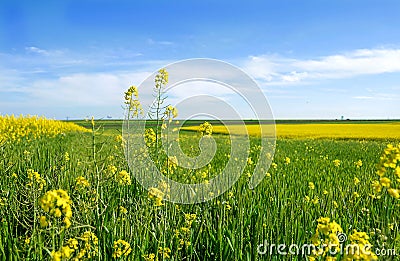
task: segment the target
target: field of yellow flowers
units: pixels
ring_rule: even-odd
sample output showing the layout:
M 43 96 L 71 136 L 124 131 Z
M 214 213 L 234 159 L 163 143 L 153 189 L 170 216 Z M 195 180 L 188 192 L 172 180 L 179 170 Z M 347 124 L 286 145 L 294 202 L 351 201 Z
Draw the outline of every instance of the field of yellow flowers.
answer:
M 164 200 L 162 192 L 156 188 L 146 191 L 132 177 L 125 161 L 121 145 L 121 136 L 101 134 L 107 125 L 97 126 L 95 121 L 87 123 L 91 129 L 36 117 L 3 117 L 0 134 L 2 138 L 0 168 L 2 174 L 0 178 L 0 260 L 87 260 L 91 259 L 112 260 L 305 260 L 304 256 L 295 255 L 281 256 L 276 253 L 262 255 L 257 252 L 259 244 L 266 242 L 273 244 L 311 244 L 336 243 L 338 232 L 348 234 L 348 243 L 371 244 L 373 249 L 399 249 L 400 243 L 399 229 L 400 149 L 395 141 L 314 139 L 278 139 L 274 161 L 261 184 L 252 191 L 247 186 L 248 176 L 244 174 L 231 190 L 214 200 L 199 204 L 189 205 L 174 204 Z M 203 125 L 204 133 L 211 134 L 218 144 L 218 153 L 207 167 L 190 173 L 185 169 L 169 165 L 164 167 L 173 169 L 172 178 L 193 182 L 206 182 L 209 177 L 219 172 L 229 158 L 230 144 L 227 135 L 213 133 L 214 127 Z M 356 255 L 332 255 L 326 250 L 308 255 L 309 260 L 374 260 L 379 257 L 372 252 Z M 188 153 L 198 154 L 198 148 L 193 147 L 193 139 L 200 139 L 200 133 L 182 131 L 180 143 Z M 258 159 L 259 141 L 255 136 L 251 141 L 250 159 L 244 173 L 250 173 Z M 380 260 L 389 260 L 395 256 L 380 256 Z M 152 134 L 147 132 L 150 141 Z
M 176 129 L 178 110 L 164 103 L 163 89 L 168 81 L 168 72 L 162 68 L 156 76 L 154 89 L 156 101 L 150 109 L 157 117 L 143 128 L 143 132 L 132 135 L 141 141 L 137 150 L 129 151 L 129 136 L 121 135 L 122 122 L 89 121 L 76 124 L 29 116 L 0 116 L 0 260 L 202 260 L 398 260 L 400 251 L 400 147 L 395 124 L 385 131 L 379 131 L 371 126 L 313 126 L 278 126 L 278 138 L 275 145 L 275 156 L 264 152 L 256 129 L 251 125 L 250 147 L 238 148 L 250 154 L 244 158 L 234 157 L 238 170 L 243 173 L 235 184 L 223 194 L 211 200 L 195 204 L 178 204 L 167 201 L 172 192 L 166 182 L 155 183 L 147 190 L 133 177 L 138 174 L 152 176 L 154 171 L 141 161 L 149 157 L 162 174 L 175 181 L 186 183 L 207 184 L 224 169 L 230 160 L 232 148 L 231 136 L 219 132 L 219 127 L 206 122 L 195 128 L 196 132 Z M 172 142 L 178 142 L 184 153 L 191 158 L 201 154 L 201 139 L 214 140 L 217 150 L 211 161 L 199 168 L 186 168 L 181 166 L 177 158 L 166 153 L 162 144 L 163 131 L 170 129 L 179 132 L 179 137 Z M 138 119 L 143 113 L 138 90 L 134 85 L 124 93 L 128 119 Z M 249 189 L 249 182 L 256 165 L 263 157 L 274 160 L 260 184 L 253 189 Z M 299 246 L 308 245 L 314 248 L 307 253 L 294 251 L 293 243 Z M 342 251 L 342 246 L 355 246 L 364 251 Z M 133 163 L 129 169 L 125 154 L 133 155 Z M 144 121 L 127 121 L 134 126 Z M 282 134 L 286 128 L 291 129 L 286 136 Z
M 278 138 L 312 139 L 362 139 L 389 140 L 391 139 L 400 140 L 400 122 L 374 123 L 342 123 L 308 123 L 276 124 L 276 130 Z M 223 125 L 219 125 L 213 126 L 213 133 L 229 134 L 229 130 L 233 134 L 240 135 L 247 134 L 255 137 L 260 136 L 260 126 L 255 124 L 251 124 L 243 128 L 238 125 L 230 125 L 229 129 Z M 196 126 L 191 126 L 189 127 L 183 127 L 183 129 L 188 130 L 197 131 L 198 127 Z

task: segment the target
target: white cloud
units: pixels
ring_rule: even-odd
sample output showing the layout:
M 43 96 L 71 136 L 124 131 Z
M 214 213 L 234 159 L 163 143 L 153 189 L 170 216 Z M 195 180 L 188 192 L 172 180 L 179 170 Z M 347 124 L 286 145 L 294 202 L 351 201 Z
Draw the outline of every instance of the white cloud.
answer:
M 173 45 L 174 43 L 170 41 L 157 41 L 151 38 L 148 38 L 147 40 L 148 44 L 153 45 Z
M 370 96 L 355 96 L 352 98 L 356 99 L 365 100 L 374 99 L 374 97 Z
M 26 47 L 25 50 L 29 53 L 34 53 L 46 55 L 50 54 L 46 51 L 47 50 L 42 49 L 32 46 L 30 47 Z
M 30 54 L 37 54 L 45 56 L 59 56 L 65 53 L 61 50 L 47 50 L 43 49 L 33 46 L 28 46 L 30 47 L 25 47 L 25 51 Z
M 48 104 L 55 105 L 82 106 L 106 106 L 122 104 L 123 93 L 129 86 L 139 82 L 151 73 L 145 72 L 139 72 L 137 73 L 108 73 L 74 74 L 60 77 L 56 79 L 39 80 L 33 83 L 28 89 L 31 96 L 37 101 L 41 101 Z
M 245 71 L 257 79 L 264 81 L 267 84 L 272 84 L 276 85 L 283 84 L 290 84 L 321 79 L 349 78 L 361 75 L 380 74 L 387 73 L 400 72 L 400 49 L 360 49 L 342 54 L 335 54 L 313 59 L 296 59 L 266 55 L 256 56 L 250 56 L 244 64 Z

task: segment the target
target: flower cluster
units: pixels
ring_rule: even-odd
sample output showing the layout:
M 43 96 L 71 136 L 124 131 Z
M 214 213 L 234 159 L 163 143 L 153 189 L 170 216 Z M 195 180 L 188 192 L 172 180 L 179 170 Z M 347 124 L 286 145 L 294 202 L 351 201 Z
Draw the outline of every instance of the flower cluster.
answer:
M 145 261 L 154 261 L 156 257 L 157 256 L 153 253 L 151 253 L 149 254 L 144 255 L 141 257 L 143 257 Z
M 369 236 L 364 232 L 359 232 L 355 229 L 351 235 L 350 234 L 351 247 L 347 247 L 345 255 L 343 259 L 344 261 L 359 260 L 378 260 L 377 256 L 376 255 L 371 249 L 372 246 L 369 241 Z
M 154 187 L 153 187 L 149 189 L 148 194 L 149 199 L 153 201 L 154 202 L 154 206 L 158 207 L 163 205 L 162 200 L 163 202 L 164 193 L 160 190 Z
M 158 253 L 162 256 L 162 260 L 165 259 L 169 259 L 170 257 L 171 249 L 167 247 L 159 247 L 158 249 Z
M 127 171 L 123 170 L 121 171 L 116 175 L 116 179 L 117 183 L 119 183 L 121 185 L 131 185 L 131 179 L 130 175 Z
M 69 228 L 71 224 L 70 220 L 72 216 L 72 212 L 71 207 L 72 202 L 67 192 L 61 189 L 53 190 L 46 192 L 44 196 L 40 200 L 40 204 L 43 210 L 48 213 L 52 216 L 58 218 L 64 217 L 63 221 L 65 224 L 65 228 Z
M 119 258 L 123 256 L 128 256 L 131 252 L 132 251 L 131 247 L 129 243 L 121 239 L 118 239 L 120 240 L 114 241 L 114 251 L 112 255 L 113 258 Z
M 149 128 L 145 130 L 145 132 L 144 136 L 145 142 L 148 147 L 153 147 L 155 145 L 156 139 L 156 134 L 154 130 L 152 129 L 154 128 Z
M 46 181 L 43 179 L 39 173 L 31 169 L 28 169 L 27 172 L 28 179 L 29 181 L 27 184 L 28 188 L 29 187 L 37 188 L 38 190 L 42 190 L 45 185 L 46 185 Z
M 166 69 L 160 69 L 155 77 L 155 88 L 158 89 L 159 89 L 164 85 L 168 83 L 168 79 L 169 75 Z
M 383 154 L 380 158 L 380 161 L 377 166 L 377 175 L 379 176 L 379 180 L 372 181 L 372 187 L 375 193 L 380 194 L 384 188 L 389 194 L 389 195 L 396 199 L 400 199 L 400 143 L 398 146 L 394 146 L 390 143 L 385 149 Z M 371 196 L 375 198 L 379 198 L 381 197 L 374 194 Z
M 51 254 L 53 261 L 59 261 L 69 259 L 73 257 L 73 260 L 88 259 L 95 258 L 93 257 L 98 256 L 98 238 L 93 232 L 89 231 L 85 231 L 81 236 L 76 238 L 72 238 L 68 240 L 66 245 L 62 246 L 59 251 L 52 251 Z
M 138 98 L 138 91 L 136 86 L 130 86 L 126 92 L 125 93 L 125 98 L 124 96 L 125 102 L 130 112 L 131 111 L 132 112 L 132 116 L 137 117 L 138 115 L 143 113 L 143 110 L 140 102 Z
M 89 187 L 90 185 L 90 184 L 86 178 L 82 176 L 80 176 L 76 178 L 76 186 L 79 187 Z
M 196 214 L 192 214 L 186 213 L 188 214 L 184 214 L 185 220 L 185 225 L 180 228 L 175 230 L 175 237 L 178 241 L 178 250 L 181 250 L 184 246 L 188 247 L 191 245 L 191 241 L 190 239 L 191 235 L 191 231 L 192 223 L 196 220 L 197 216 Z
M 341 163 L 342 162 L 338 159 L 334 159 L 336 160 L 333 160 L 334 165 L 337 167 L 339 167 Z
M 207 122 L 205 122 L 201 124 L 200 125 L 198 130 L 202 135 L 203 136 L 210 136 L 212 135 L 213 127 L 210 123 L 206 121 Z
M 172 105 L 168 105 L 165 110 L 164 115 L 165 113 L 166 118 L 168 118 L 171 123 L 172 119 L 172 118 L 176 118 L 178 115 L 178 110 L 174 107 Z
M 311 239 L 313 245 L 317 247 L 319 250 L 314 250 L 312 254 L 309 258 L 309 260 L 317 260 L 320 256 L 326 259 L 330 258 L 332 253 L 339 253 L 340 249 L 340 242 L 337 234 L 342 232 L 342 229 L 340 225 L 334 221 L 331 222 L 330 218 L 326 217 L 321 217 L 317 220 L 318 224 L 315 233 Z

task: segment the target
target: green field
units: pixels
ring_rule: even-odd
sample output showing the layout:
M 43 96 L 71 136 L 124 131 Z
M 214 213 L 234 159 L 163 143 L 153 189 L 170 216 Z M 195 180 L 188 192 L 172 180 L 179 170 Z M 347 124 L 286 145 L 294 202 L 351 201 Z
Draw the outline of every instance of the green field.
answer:
M 72 133 L 25 142 L 6 143 L 1 146 L 0 211 L 0 260 L 50 260 L 53 253 L 65 251 L 67 246 L 73 250 L 68 258 L 65 254 L 63 260 L 69 260 L 83 253 L 83 258 L 110 260 L 118 247 L 114 246 L 114 242 L 120 239 L 130 244 L 130 250 L 125 257 L 122 246 L 122 260 L 306 260 L 300 255 L 280 255 L 276 251 L 262 255 L 256 252 L 259 244 L 311 244 L 320 217 L 327 217 L 339 224 L 349 239 L 354 229 L 367 233 L 374 249 L 395 249 L 400 254 L 399 200 L 391 197 L 383 187 L 380 199 L 375 198 L 371 183 L 379 178 L 376 172 L 380 157 L 389 141 L 319 140 L 278 139 L 273 160 L 275 165 L 265 172 L 265 179 L 253 190 L 248 188 L 249 177 L 260 156 L 259 138 L 251 138 L 250 159 L 238 182 L 226 193 L 210 201 L 192 205 L 173 204 L 167 201 L 157 202 L 157 197 L 152 195 L 136 182 L 126 163 L 121 144 L 115 137 L 121 133 L 121 121 L 96 121 L 95 133 Z M 226 164 L 230 150 L 229 135 L 212 134 L 218 146 L 217 153 L 209 165 L 201 169 L 193 171 L 178 167 L 167 173 L 171 179 L 188 183 L 204 182 L 217 175 Z M 40 206 L 45 193 L 55 189 L 64 189 L 70 197 L 72 214 L 71 225 L 67 229 L 64 220 L 47 212 Z M 193 156 L 201 153 L 196 143 L 200 138 L 199 133 L 182 131 L 179 142 L 185 152 Z M 41 189 L 38 179 L 28 177 L 29 169 L 37 171 L 47 184 Z M 131 184 L 122 182 L 118 175 L 124 169 L 131 174 Z M 166 156 L 152 156 L 161 168 L 165 168 Z M 84 177 L 90 185 L 77 184 L 77 177 Z M 97 237 L 98 241 L 83 235 L 89 230 Z M 45 216 L 49 224 L 41 227 L 40 216 Z M 80 121 L 76 123 L 89 127 L 91 122 Z M 379 259 L 390 260 L 397 257 L 387 255 Z M 72 243 L 71 239 L 76 239 L 76 249 Z M 337 255 L 338 261 L 343 256 Z

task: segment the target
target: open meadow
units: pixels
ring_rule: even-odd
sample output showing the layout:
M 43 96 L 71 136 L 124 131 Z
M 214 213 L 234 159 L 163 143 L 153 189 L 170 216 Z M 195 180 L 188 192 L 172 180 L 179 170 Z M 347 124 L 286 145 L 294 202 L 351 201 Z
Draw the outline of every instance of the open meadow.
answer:
M 322 129 L 323 138 L 318 136 L 320 128 L 314 124 L 307 124 L 307 136 L 302 132 L 280 132 L 286 125 L 277 125 L 278 134 L 275 155 L 259 155 L 260 147 L 257 135 L 250 136 L 250 158 L 244 159 L 246 167 L 238 182 L 227 192 L 211 201 L 195 204 L 175 204 L 165 200 L 166 195 L 158 187 L 148 191 L 137 183 L 127 165 L 121 143 L 121 121 L 81 121 L 77 124 L 34 118 L 14 118 L 0 117 L 0 164 L 0 260 L 7 260 L 194 260 L 303 260 L 307 258 L 288 246 L 310 244 L 317 246 L 336 243 L 364 245 L 372 244 L 371 252 L 357 254 L 331 253 L 335 246 L 307 254 L 309 260 L 376 260 L 375 250 L 386 251 L 380 260 L 397 260 L 394 251 L 400 252 L 399 196 L 400 182 L 400 150 L 398 136 L 374 137 L 367 136 L 347 137 L 326 137 L 326 132 Z M 223 169 L 229 158 L 230 146 L 229 134 L 217 133 L 221 126 L 213 126 L 212 137 L 218 146 L 217 154 L 207 166 L 194 171 L 179 167 L 161 156 L 159 167 L 167 170 L 170 179 L 188 183 L 205 183 Z M 249 177 L 260 157 L 273 157 L 273 161 L 260 185 L 253 190 L 248 188 Z M 195 155 L 199 153 L 198 142 L 202 136 L 200 132 L 180 130 L 179 142 L 185 153 Z M 399 127 L 398 123 L 379 123 L 390 129 Z M 285 244 L 284 255 L 276 249 L 277 244 Z M 329 129 L 335 132 L 335 124 L 331 123 Z

